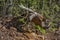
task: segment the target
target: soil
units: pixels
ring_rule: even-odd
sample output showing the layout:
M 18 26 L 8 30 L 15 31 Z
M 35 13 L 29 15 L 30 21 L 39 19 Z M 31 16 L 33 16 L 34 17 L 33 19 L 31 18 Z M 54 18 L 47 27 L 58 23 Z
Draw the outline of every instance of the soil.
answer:
M 24 27 L 20 27 L 16 24 L 18 24 L 18 21 L 14 19 L 15 20 L 11 20 L 11 18 L 7 19 L 8 18 L 0 18 L 0 40 L 60 40 L 60 30 L 59 29 L 53 32 L 48 32 L 47 34 L 43 34 L 38 30 L 32 27 L 29 28 L 29 30 L 26 26 Z

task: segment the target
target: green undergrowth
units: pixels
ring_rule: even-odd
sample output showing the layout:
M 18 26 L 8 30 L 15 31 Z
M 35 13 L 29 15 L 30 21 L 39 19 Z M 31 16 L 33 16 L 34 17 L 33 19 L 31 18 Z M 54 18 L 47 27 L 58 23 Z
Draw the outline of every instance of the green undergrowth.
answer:
M 46 34 L 46 30 L 40 26 L 38 25 L 36 25 L 35 28 L 39 30 L 42 34 Z
M 51 27 L 47 30 L 42 27 L 38 25 L 36 25 L 35 28 L 39 30 L 42 34 L 47 34 L 49 32 L 47 31 L 53 32 L 57 30 L 57 28 L 55 27 Z
M 53 32 L 57 30 L 57 28 L 56 27 L 52 27 L 48 29 L 50 30 L 48 31 Z
M 20 22 L 25 23 L 25 22 L 24 18 L 19 19 Z

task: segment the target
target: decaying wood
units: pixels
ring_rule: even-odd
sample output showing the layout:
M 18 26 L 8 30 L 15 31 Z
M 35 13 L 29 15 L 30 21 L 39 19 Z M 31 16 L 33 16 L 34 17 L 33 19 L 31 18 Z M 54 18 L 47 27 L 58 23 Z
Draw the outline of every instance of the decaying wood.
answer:
M 31 15 L 32 16 L 29 16 L 30 21 L 34 22 L 36 24 L 41 26 L 45 26 L 44 23 L 45 19 L 42 15 L 38 13 L 33 11 L 32 9 L 28 8 L 26 8 L 26 7 L 22 5 L 18 5 L 19 7 L 28 11 L 32 12 Z

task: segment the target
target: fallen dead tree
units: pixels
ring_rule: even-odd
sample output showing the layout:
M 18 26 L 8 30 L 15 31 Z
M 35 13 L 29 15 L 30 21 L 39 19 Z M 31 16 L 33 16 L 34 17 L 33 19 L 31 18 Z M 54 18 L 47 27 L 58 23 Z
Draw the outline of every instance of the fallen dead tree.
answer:
M 41 26 L 45 26 L 45 22 L 44 24 L 45 20 L 45 18 L 40 14 L 36 12 L 33 11 L 33 10 L 22 5 L 18 5 L 19 7 L 25 10 L 32 12 L 31 15 L 30 17 L 29 15 L 29 18 L 30 22 L 34 22 L 36 24 Z

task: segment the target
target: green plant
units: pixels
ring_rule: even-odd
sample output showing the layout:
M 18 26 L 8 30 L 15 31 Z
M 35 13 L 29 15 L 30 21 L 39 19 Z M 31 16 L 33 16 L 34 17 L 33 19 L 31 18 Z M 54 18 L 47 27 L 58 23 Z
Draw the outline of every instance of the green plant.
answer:
M 40 26 L 38 25 L 36 25 L 35 28 L 39 30 L 42 34 L 46 34 L 46 30 Z

